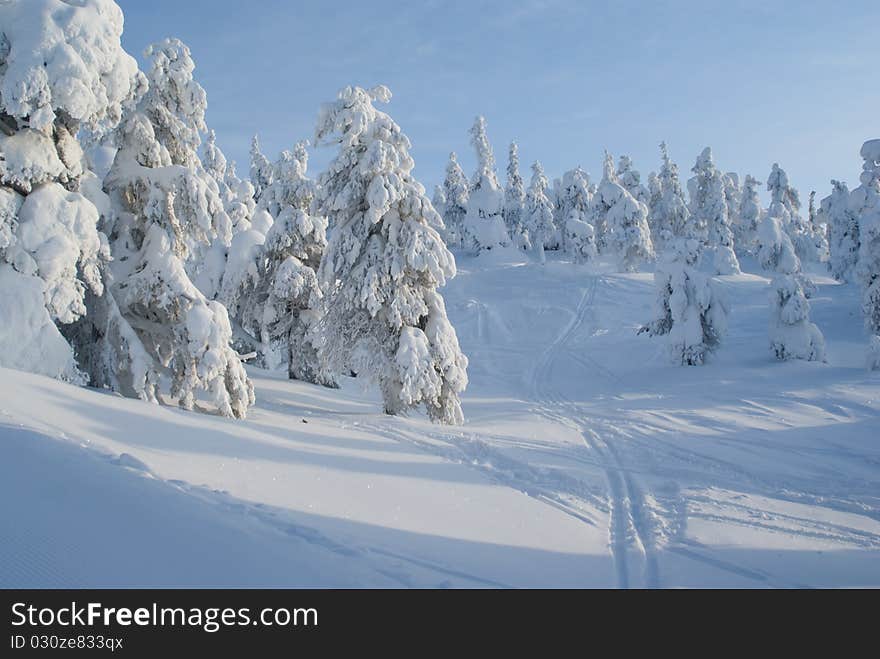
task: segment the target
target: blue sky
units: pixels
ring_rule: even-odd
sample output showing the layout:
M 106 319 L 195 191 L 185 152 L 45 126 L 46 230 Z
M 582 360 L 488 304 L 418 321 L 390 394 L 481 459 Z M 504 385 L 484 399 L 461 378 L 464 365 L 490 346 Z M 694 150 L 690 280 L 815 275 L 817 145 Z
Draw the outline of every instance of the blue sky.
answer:
M 278 0 L 117 0 L 126 16 L 123 44 L 139 58 L 145 46 L 168 35 L 178 37 L 192 47 L 197 78 L 209 94 L 208 124 L 217 131 L 219 146 L 247 172 L 249 137 L 257 131 L 268 156 L 312 136 L 319 106 L 347 84 L 388 84 L 395 97 L 386 109 L 412 139 L 417 176 L 430 191 L 441 180 L 449 151 L 455 149 L 468 175 L 475 163 L 467 132 L 476 114 L 485 114 L 503 182 L 509 140 L 518 140 L 524 177 L 532 160 L 540 159 L 551 177 L 579 164 L 599 179 L 603 150 L 629 154 L 644 177 L 659 165 L 658 143 L 665 138 L 684 175 L 704 146 L 711 145 L 719 168 L 765 178 L 777 160 L 806 198 L 812 188 L 825 195 L 832 177 L 857 185 L 861 142 L 880 135 L 880 86 L 877 75 L 877 31 L 880 27 L 880 2 L 702 1 L 649 0 L 600 3 L 545 0 L 496 2 L 412 0 L 408 2 L 297 2 Z M 329 159 L 323 148 L 313 155 L 312 173 Z

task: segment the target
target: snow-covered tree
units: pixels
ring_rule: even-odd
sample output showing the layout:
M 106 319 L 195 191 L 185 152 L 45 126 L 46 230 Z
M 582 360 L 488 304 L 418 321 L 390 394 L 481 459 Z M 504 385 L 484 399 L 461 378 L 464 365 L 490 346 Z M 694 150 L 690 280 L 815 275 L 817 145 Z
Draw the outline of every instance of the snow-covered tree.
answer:
M 255 188 L 249 181 L 240 179 L 237 175 L 234 162 L 229 162 L 216 142 L 215 130 L 209 130 L 207 139 L 203 146 L 202 153 L 202 164 L 205 170 L 216 183 L 225 210 L 230 219 L 233 234 L 250 228 L 250 221 L 256 206 L 255 199 Z
M 431 420 L 447 423 L 463 422 L 459 398 L 467 383 L 467 359 L 461 352 L 454 328 L 447 318 L 444 301 L 437 289 L 455 274 L 455 260 L 432 225 L 436 212 L 413 174 L 409 139 L 389 116 L 373 107 L 373 101 L 388 102 L 392 93 L 383 85 L 369 91 L 353 86 L 340 91 L 336 101 L 323 105 L 316 130 L 317 144 L 339 144 L 338 153 L 320 178 L 315 210 L 328 217 L 332 231 L 319 272 L 329 295 L 328 311 L 322 322 L 322 353 L 335 369 L 349 368 L 379 383 L 387 413 L 395 414 L 424 403 Z
M 722 174 L 722 185 L 725 203 L 727 211 L 728 225 L 732 233 L 735 250 L 739 250 L 736 239 L 740 231 L 740 222 L 739 212 L 742 201 L 743 188 L 739 176 L 735 171 Z
M 525 194 L 524 183 L 519 171 L 518 144 L 512 141 L 509 148 L 509 156 L 507 170 L 507 179 L 504 194 L 504 202 L 503 215 L 507 231 L 513 244 L 521 248 L 528 248 L 530 244 L 529 237 L 524 216 L 525 208 Z
M 536 161 L 532 166 L 532 178 L 526 196 L 526 216 L 529 235 L 533 238 L 533 246 L 537 253 L 541 263 L 545 263 L 545 245 L 550 235 L 554 231 L 553 216 L 553 205 L 547 194 L 549 182 L 540 163 Z
M 0 3 L 0 319 L 0 365 L 33 371 L 75 382 L 88 382 L 103 386 L 91 378 L 90 350 L 103 339 L 74 330 L 86 316 L 92 300 L 106 298 L 105 266 L 109 256 L 106 238 L 99 230 L 100 211 L 84 193 L 86 180 L 91 188 L 95 175 L 85 169 L 80 134 L 89 134 L 97 139 L 116 126 L 124 108 L 143 83 L 135 62 L 121 47 L 122 12 L 112 0 L 84 0 L 66 5 L 55 0 L 12 0 Z
M 254 135 L 252 138 L 250 150 L 250 181 L 255 190 L 254 196 L 256 200 L 260 199 L 264 190 L 273 182 L 273 166 L 267 157 L 262 153 L 258 136 Z
M 626 155 L 621 155 L 618 160 L 618 164 L 616 172 L 618 183 L 638 201 L 645 204 L 647 207 L 650 197 L 649 192 L 641 182 L 641 176 L 639 172 L 634 169 L 633 163 L 630 157 Z
M 444 187 L 440 185 L 435 185 L 432 197 L 432 204 L 441 218 L 445 212 L 446 198 Z M 445 232 L 445 224 L 440 234 L 443 235 Z
M 594 228 L 603 227 L 598 232 L 606 251 L 614 255 L 621 271 L 635 271 L 640 263 L 653 257 L 653 246 L 647 221 L 647 206 L 634 198 L 617 180 L 611 156 L 606 151 L 603 172 L 603 177 L 593 198 L 590 216 Z
M 755 250 L 759 223 L 762 217 L 762 213 L 758 191 L 760 183 L 757 179 L 750 175 L 746 175 L 742 188 L 738 213 L 738 221 L 734 226 L 735 246 L 744 253 L 750 253 Z
M 827 241 L 823 233 L 810 225 L 800 214 L 801 203 L 797 190 L 790 185 L 787 174 L 778 164 L 774 162 L 767 184 L 767 189 L 771 196 L 771 201 L 766 214 L 780 219 L 784 229 L 790 237 L 799 259 L 804 262 L 820 262 L 827 257 Z
M 764 270 L 784 274 L 793 274 L 801 271 L 801 263 L 796 253 L 791 239 L 784 229 L 783 221 L 779 218 L 768 214 L 759 222 L 756 237 L 756 254 L 759 263 Z
M 545 250 L 557 250 L 564 249 L 564 227 L 567 216 L 567 212 L 564 207 L 566 201 L 562 178 L 558 177 L 552 179 L 551 185 L 548 188 L 547 195 L 553 207 L 553 230 L 545 243 Z
M 809 196 L 808 203 L 808 223 L 814 230 L 818 228 L 820 221 L 815 203 L 816 191 L 812 190 Z
M 809 317 L 810 307 L 799 279 L 795 275 L 783 275 L 776 276 L 771 283 L 770 304 L 771 313 L 770 326 L 770 340 L 771 348 L 777 358 L 781 360 L 799 359 L 811 361 L 825 361 L 825 342 L 822 333 Z
M 860 186 L 853 191 L 852 198 L 853 207 L 858 213 L 859 239 L 859 258 L 856 270 L 858 279 L 863 289 L 862 307 L 865 318 L 865 324 L 870 336 L 867 362 L 870 369 L 880 369 L 880 139 L 873 139 L 864 143 L 859 152 L 864 161 L 863 170 L 860 176 Z
M 858 218 L 855 211 L 850 208 L 850 192 L 845 182 L 831 180 L 832 190 L 831 194 L 821 200 L 818 214 L 824 224 L 828 227 L 830 254 L 829 263 L 832 275 L 840 281 L 853 281 L 855 274 L 855 269 L 858 261 L 859 243 L 859 231 Z
M 611 207 L 611 203 L 619 193 L 614 190 L 613 186 L 621 187 L 617 182 L 612 155 L 606 152 L 603 163 L 603 175 L 601 180 L 592 196 L 589 212 L 589 222 L 594 228 L 598 251 L 603 254 L 607 251 L 608 233 L 606 218 Z M 601 193 L 604 186 L 609 192 L 607 202 Z
M 336 386 L 319 356 L 317 347 L 321 343 L 316 327 L 322 316 L 323 295 L 316 272 L 326 243 L 326 219 L 320 216 L 312 215 L 306 210 L 288 206 L 279 215 L 268 232 L 258 257 L 255 277 L 247 280 L 251 284 L 242 295 L 241 323 L 246 330 L 259 340 L 264 365 L 271 369 L 285 368 L 290 378 L 330 386 Z
M 684 238 L 693 237 L 690 224 L 691 216 L 681 186 L 677 164 L 670 159 L 666 142 L 660 144 L 662 164 L 657 177 L 657 190 L 652 195 L 649 213 L 649 223 L 651 227 L 652 239 L 663 246 L 674 237 Z
M 452 248 L 458 248 L 462 247 L 464 220 L 467 213 L 469 197 L 469 190 L 467 180 L 457 160 L 456 153 L 451 152 L 446 169 L 446 174 L 443 186 L 445 199 L 442 217 L 445 227 L 445 237 L 447 245 Z
M 563 228 L 563 248 L 578 262 L 584 262 L 593 259 L 596 255 L 597 251 L 595 231 L 592 225 L 588 222 L 592 201 L 592 193 L 588 174 L 579 167 L 566 172 L 563 176 L 559 191 L 559 203 L 562 219 L 561 224 Z
M 699 239 L 713 252 L 713 264 L 717 274 L 737 274 L 740 270 L 739 263 L 734 251 L 733 234 L 731 229 L 724 189 L 724 177 L 715 166 L 710 147 L 706 147 L 697 159 L 692 171 L 695 176 L 688 182 L 691 193 L 690 211 L 692 216 L 690 225 L 694 228 L 694 235 L 688 236 Z
M 657 174 L 653 171 L 648 174 L 648 187 L 649 196 L 647 205 L 648 207 L 648 222 L 655 248 L 659 249 L 671 235 L 671 232 L 666 236 L 660 236 L 663 230 L 661 226 L 662 216 L 662 211 L 663 193 L 661 183 Z
M 206 106 L 205 92 L 192 77 L 194 66 L 188 48 L 178 40 L 169 39 L 146 49 L 152 65 L 148 74 L 149 88 L 120 125 L 116 158 L 104 184 L 114 209 L 108 227 L 114 261 L 112 290 L 123 317 L 131 324 L 153 361 L 153 368 L 165 370 L 171 379 L 171 393 L 185 409 L 193 408 L 198 390 L 206 390 L 222 415 L 243 417 L 254 400 L 253 388 L 236 353 L 230 346 L 232 331 L 225 306 L 209 299 L 194 285 L 186 266 L 196 250 L 205 249 L 218 237 L 231 235 L 231 227 L 213 180 L 203 169 L 197 154 Z M 143 395 L 145 383 L 135 383 L 133 389 Z
M 287 207 L 306 209 L 315 195 L 315 182 L 305 176 L 308 164 L 308 141 L 298 141 L 292 150 L 283 150 L 278 159 L 265 170 L 266 174 L 263 179 L 264 186 L 258 198 L 257 207 L 266 210 L 274 219 Z
M 202 146 L 201 160 L 204 171 L 209 177 L 208 185 L 213 185 L 228 219 L 229 231 L 217 231 L 207 249 L 199 249 L 194 256 L 199 262 L 197 267 L 189 267 L 193 282 L 208 299 L 220 299 L 224 279 L 230 279 L 241 260 L 241 255 L 232 251 L 241 249 L 245 241 L 237 235 L 251 229 L 253 215 L 256 209 L 253 184 L 239 179 L 235 171 L 234 163 L 229 163 L 217 143 L 214 131 L 209 130 L 206 142 Z M 229 267 L 233 272 L 227 273 Z
M 770 306 L 771 310 L 770 327 L 771 348 L 778 359 L 799 359 L 825 361 L 825 345 L 823 336 L 816 326 L 810 322 L 808 297 L 815 291 L 815 285 L 801 273 L 801 263 L 791 235 L 801 242 L 805 252 L 812 255 L 815 247 L 808 229 L 797 214 L 799 207 L 797 193 L 790 188 L 784 171 L 775 164 L 768 185 L 772 200 L 766 216 L 759 222 L 756 243 L 758 259 L 763 268 L 780 273 L 771 281 Z
M 471 130 L 471 143 L 476 151 L 477 161 L 477 169 L 471 180 L 467 212 L 464 222 L 463 241 L 465 248 L 478 252 L 508 245 L 509 239 L 502 216 L 503 212 L 504 196 L 496 175 L 494 154 L 486 132 L 486 119 L 478 115 Z
M 670 355 L 673 363 L 684 365 L 699 365 L 705 362 L 709 354 L 716 350 L 726 332 L 728 308 L 724 297 L 713 280 L 697 269 L 700 253 L 700 245 L 697 240 L 677 238 L 669 243 L 655 270 L 655 289 L 657 293 L 654 321 L 640 329 L 640 333 L 645 332 L 652 336 L 666 336 Z
M 260 199 L 260 206 L 276 218 L 264 236 L 254 229 L 242 236 L 241 265 L 229 271 L 235 274 L 224 279 L 224 301 L 243 329 L 255 340 L 263 365 L 270 369 L 286 368 L 290 378 L 331 386 L 336 386 L 319 357 L 317 325 L 323 315 L 323 296 L 317 273 L 326 245 L 327 219 L 310 211 L 316 195 L 316 183 L 306 175 L 308 156 L 305 142 L 298 142 L 292 151 L 284 151 L 272 168 L 271 179 Z

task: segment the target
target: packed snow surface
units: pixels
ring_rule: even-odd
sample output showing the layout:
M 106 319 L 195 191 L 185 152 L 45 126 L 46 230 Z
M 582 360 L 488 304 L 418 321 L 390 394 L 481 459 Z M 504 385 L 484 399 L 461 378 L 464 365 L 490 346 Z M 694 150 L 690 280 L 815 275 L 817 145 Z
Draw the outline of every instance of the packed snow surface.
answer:
M 378 393 L 344 377 L 340 391 L 288 380 L 282 375 L 249 368 L 258 402 L 244 421 L 150 404 L 13 370 L 0 369 L 0 496 L 0 586 L 239 586 L 474 587 L 880 586 L 880 375 L 866 371 L 858 288 L 812 273 L 819 290 L 810 300 L 811 319 L 825 335 L 828 362 L 776 361 L 768 344 L 769 280 L 746 258 L 743 273 L 717 279 L 730 304 L 729 330 L 706 366 L 672 366 L 664 339 L 636 333 L 651 317 L 655 294 L 652 273 L 616 274 L 611 264 L 575 265 L 551 255 L 543 267 L 514 250 L 493 250 L 477 258 L 458 256 L 458 276 L 442 290 L 463 350 L 470 359 L 470 384 L 461 401 L 467 421 L 461 428 L 431 425 L 423 415 L 383 416 Z

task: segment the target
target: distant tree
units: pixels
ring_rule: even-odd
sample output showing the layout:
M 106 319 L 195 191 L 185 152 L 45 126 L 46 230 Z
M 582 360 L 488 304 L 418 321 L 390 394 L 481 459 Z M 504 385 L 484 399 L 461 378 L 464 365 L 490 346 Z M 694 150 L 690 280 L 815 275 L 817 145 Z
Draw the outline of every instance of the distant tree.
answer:
M 767 213 L 781 220 L 784 229 L 790 237 L 797 253 L 802 262 L 818 262 L 827 257 L 827 241 L 822 232 L 818 231 L 800 215 L 801 204 L 797 190 L 790 185 L 787 174 L 778 164 L 774 162 L 767 184 L 767 189 L 771 196 L 771 201 Z
M 540 163 L 536 161 L 532 166 L 532 178 L 526 196 L 526 212 L 529 235 L 533 238 L 533 246 L 537 253 L 541 263 L 545 263 L 545 245 L 547 238 L 554 230 L 553 219 L 553 205 L 547 194 L 549 182 Z
M 250 152 L 250 180 L 255 190 L 255 199 L 259 200 L 263 192 L 272 182 L 272 165 L 268 158 L 261 151 L 258 135 L 252 137 Z
M 702 241 L 713 254 L 713 264 L 717 274 L 737 274 L 740 270 L 739 263 L 734 251 L 733 235 L 728 215 L 724 189 L 724 178 L 715 166 L 710 147 L 706 147 L 697 159 L 692 171 L 695 175 L 688 184 L 692 194 L 690 208 L 692 219 L 690 224 L 693 228 L 693 235 L 688 236 Z
M 740 181 L 739 175 L 735 172 L 722 173 L 722 185 L 728 220 L 728 225 L 732 234 L 733 247 L 735 251 L 742 251 L 743 248 L 739 246 L 737 237 L 742 234 L 741 221 L 739 214 L 742 198 L 743 188 Z
M 504 202 L 503 215 L 507 231 L 513 244 L 524 249 L 529 246 L 529 238 L 524 216 L 525 206 L 525 196 L 524 183 L 519 171 L 518 145 L 512 141 L 509 148 L 509 157 L 507 169 L 507 181 L 504 194 Z
M 718 348 L 727 328 L 728 307 L 724 298 L 712 279 L 697 269 L 700 253 L 700 245 L 696 240 L 679 238 L 671 241 L 657 265 L 654 278 L 657 295 L 655 305 L 655 317 L 653 321 L 640 329 L 640 333 L 645 332 L 652 336 L 667 336 L 669 354 L 674 363 L 684 365 L 701 365 Z
M 825 343 L 823 335 L 816 325 L 811 322 L 809 317 L 810 307 L 803 290 L 800 280 L 796 276 L 783 274 L 775 277 L 771 283 L 770 306 L 771 311 L 770 332 L 771 349 L 779 360 L 801 359 L 811 361 L 825 361 Z
M 561 211 L 564 218 L 562 224 L 564 228 L 563 237 L 564 250 L 578 262 L 584 262 L 594 259 L 597 253 L 595 230 L 589 222 L 589 217 L 592 200 L 592 193 L 588 174 L 579 167 L 564 173 L 560 186 L 559 193 Z
M 630 157 L 626 155 L 620 155 L 618 162 L 618 166 L 616 171 L 618 182 L 638 201 L 647 206 L 650 196 L 648 189 L 641 182 L 641 177 L 639 172 L 634 168 L 633 163 Z
M 858 260 L 859 246 L 859 229 L 858 218 L 855 211 L 850 208 L 850 200 L 851 196 L 846 184 L 836 180 L 831 180 L 832 190 L 831 194 L 821 200 L 818 215 L 827 226 L 829 235 L 830 257 L 829 262 L 832 275 L 840 281 L 853 281 Z
M 450 155 L 443 187 L 445 200 L 442 215 L 446 233 L 445 235 L 447 246 L 457 248 L 462 247 L 464 220 L 467 212 L 469 197 L 469 190 L 466 178 L 457 160 L 455 152 L 451 152 Z
M 616 257 L 619 269 L 624 272 L 635 271 L 641 263 L 653 257 L 653 249 L 647 219 L 648 210 L 646 205 L 638 201 L 617 181 L 611 156 L 606 153 L 603 178 L 593 199 L 591 217 L 595 219 L 594 226 L 600 223 L 604 228 L 604 240 L 607 251 Z
M 486 119 L 478 115 L 471 130 L 471 143 L 475 148 L 477 159 L 477 170 L 472 178 L 469 193 L 468 208 L 464 223 L 464 246 L 475 252 L 506 246 L 510 241 L 502 218 L 504 197 L 496 175 L 494 154 L 486 132 Z
M 670 159 L 666 143 L 662 142 L 660 146 L 662 162 L 661 168 L 657 176 L 660 196 L 658 200 L 654 201 L 650 211 L 649 220 L 652 226 L 652 239 L 657 240 L 662 246 L 674 237 L 683 238 L 692 237 L 691 220 L 690 213 L 681 186 L 677 164 Z
M 762 217 L 762 213 L 758 191 L 759 181 L 750 175 L 746 175 L 742 189 L 738 214 L 738 222 L 734 225 L 735 241 L 736 246 L 744 253 L 753 253 L 756 248 L 758 225 Z

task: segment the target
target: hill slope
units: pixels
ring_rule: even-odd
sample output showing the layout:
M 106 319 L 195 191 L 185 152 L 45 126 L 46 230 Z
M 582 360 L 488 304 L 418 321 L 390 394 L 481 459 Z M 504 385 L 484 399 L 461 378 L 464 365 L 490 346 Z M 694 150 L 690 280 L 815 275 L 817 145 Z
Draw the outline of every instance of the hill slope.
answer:
M 259 403 L 243 423 L 146 404 L 10 370 L 0 370 L 0 496 L 16 504 L 0 511 L 6 536 L 0 545 L 0 586 L 111 585 L 311 585 L 454 587 L 551 586 L 879 586 L 880 578 L 880 377 L 865 372 L 857 291 L 820 277 L 812 315 L 828 341 L 829 364 L 775 362 L 767 346 L 767 279 L 749 274 L 721 278 L 733 308 L 727 341 L 707 367 L 671 367 L 660 341 L 636 335 L 636 327 L 650 318 L 653 293 L 651 274 L 620 275 L 604 269 L 551 261 L 543 268 L 507 253 L 479 259 L 459 258 L 460 275 L 443 291 L 470 365 L 471 384 L 462 402 L 469 422 L 459 429 L 431 425 L 420 415 L 397 419 L 382 415 L 376 395 L 348 379 L 337 392 L 252 370 Z

